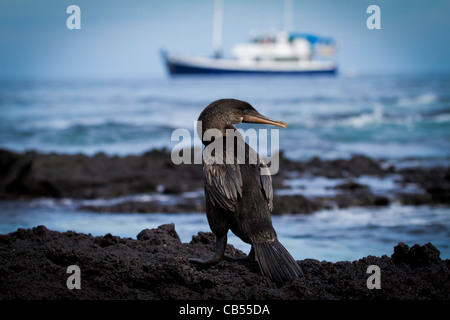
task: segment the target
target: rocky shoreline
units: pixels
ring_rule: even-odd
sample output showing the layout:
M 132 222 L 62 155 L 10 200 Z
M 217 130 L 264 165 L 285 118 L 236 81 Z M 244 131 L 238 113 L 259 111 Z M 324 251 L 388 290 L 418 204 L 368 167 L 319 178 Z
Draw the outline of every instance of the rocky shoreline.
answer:
M 276 287 L 268 283 L 260 273 L 257 264 L 247 261 L 222 261 L 212 266 L 191 265 L 187 257 L 209 257 L 214 249 L 214 234 L 201 232 L 188 243 L 181 243 L 172 223 L 153 229 L 145 229 L 138 234 L 136 239 L 122 238 L 108 234 L 99 237 L 70 231 L 61 233 L 39 226 L 32 229 L 20 229 L 7 235 L 0 235 L 0 300 L 19 299 L 122 299 L 233 300 L 264 299 L 305 300 L 330 299 L 363 300 L 429 299 L 448 300 L 450 296 L 450 260 L 441 260 L 437 249 L 431 244 L 408 246 L 400 242 L 394 249 L 391 258 L 385 255 L 381 257 L 368 256 L 352 262 L 342 261 L 334 263 L 309 259 L 298 261 L 304 272 L 304 277 Z M 380 289 L 368 289 L 367 282 L 371 274 L 366 271 L 371 264 L 380 267 Z M 72 272 L 67 273 L 67 267 L 77 265 L 80 271 L 80 289 L 69 289 L 66 283 Z M 245 254 L 228 244 L 227 254 L 231 256 L 241 256 Z
M 188 257 L 208 258 L 214 251 L 214 234 L 200 232 L 188 243 L 181 243 L 173 225 L 163 225 L 155 229 L 144 229 L 135 239 L 123 238 L 109 234 L 97 237 L 72 231 L 62 232 L 50 231 L 44 226 L 18 230 L 6 235 L 0 235 L 0 300 L 17 299 L 170 299 L 196 300 L 298 299 L 307 300 L 326 299 L 369 300 L 414 299 L 433 299 L 448 300 L 450 296 L 450 260 L 441 260 L 439 251 L 431 244 L 408 246 L 400 242 L 394 249 L 391 256 L 368 256 L 355 261 L 330 262 L 307 259 L 298 261 L 306 276 L 275 288 L 261 275 L 256 264 L 246 261 L 222 261 L 214 266 L 204 267 L 190 265 Z M 124 201 L 104 206 L 85 206 L 77 209 L 101 212 L 168 212 L 204 212 L 203 185 L 200 165 L 174 165 L 167 150 L 154 150 L 138 156 L 129 156 L 41 154 L 36 152 L 17 153 L 0 149 L 0 200 L 26 200 L 40 197 L 82 199 L 104 199 L 124 197 Z M 321 209 L 360 206 L 385 206 L 395 202 L 412 205 L 448 205 L 450 200 L 450 168 L 415 168 L 399 169 L 363 156 L 330 161 L 315 159 L 305 162 L 290 160 L 280 154 L 280 172 L 273 177 L 274 190 L 289 190 L 289 181 L 298 178 L 311 179 L 322 177 L 336 182 L 327 195 L 311 196 L 300 194 L 275 194 L 273 214 L 310 213 Z M 363 176 L 382 178 L 395 176 L 398 189 L 389 194 L 379 193 L 357 179 Z M 67 267 L 77 265 L 81 271 L 81 290 L 67 289 Z M 367 267 L 377 265 L 381 271 L 381 289 L 367 289 Z M 154 200 L 140 201 L 132 196 L 142 194 L 165 196 L 171 201 Z M 243 252 L 228 244 L 227 255 L 244 256 Z M 417 185 L 414 192 L 407 191 L 407 185 Z
M 99 212 L 126 212 L 141 213 L 164 212 L 170 213 L 185 212 L 204 212 L 203 185 L 201 174 L 201 165 L 174 165 L 167 150 L 153 150 L 138 156 L 130 156 L 122 157 L 97 154 L 93 156 L 56 154 L 42 154 L 32 151 L 21 154 L 5 150 L 0 150 L 0 199 L 25 199 L 41 197 L 83 199 L 105 199 L 129 195 L 153 193 L 171 195 L 173 200 L 169 203 L 158 201 L 124 201 L 113 205 L 101 206 L 88 205 L 78 209 Z M 342 208 L 357 206 L 385 206 L 395 202 L 408 205 L 439 204 L 449 205 L 450 201 L 450 168 L 413 168 L 399 169 L 360 155 L 351 158 L 325 161 L 315 158 L 304 162 L 291 160 L 280 154 L 280 170 L 273 178 L 275 193 L 273 214 L 310 213 L 321 209 Z M 306 196 L 302 194 L 286 195 L 277 194 L 277 189 L 286 188 L 286 182 L 293 178 L 314 178 L 319 177 L 343 182 L 331 188 L 336 192 L 323 196 Z M 370 176 L 380 178 L 395 175 L 398 189 L 388 195 L 378 194 L 368 186 L 354 181 L 361 176 Z M 415 192 L 406 192 L 403 187 L 408 185 L 418 186 Z M 190 192 L 197 193 L 193 196 L 184 196 Z

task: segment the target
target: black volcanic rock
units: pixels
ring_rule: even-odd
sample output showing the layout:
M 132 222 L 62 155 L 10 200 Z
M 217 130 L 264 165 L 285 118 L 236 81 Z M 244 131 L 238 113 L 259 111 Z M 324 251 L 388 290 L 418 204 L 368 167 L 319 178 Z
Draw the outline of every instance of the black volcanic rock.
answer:
M 110 156 L 100 153 L 94 156 L 55 154 L 42 154 L 31 151 L 22 154 L 0 149 L 0 199 L 14 199 L 43 197 L 85 199 L 110 198 L 129 195 L 159 192 L 176 197 L 181 195 L 185 192 L 203 190 L 201 164 L 186 164 L 176 165 L 171 161 L 170 152 L 166 150 L 153 150 L 143 154 L 122 157 Z M 411 168 L 396 170 L 393 166 L 384 169 L 380 162 L 364 156 L 356 155 L 349 159 L 325 160 L 314 158 L 308 161 L 294 161 L 286 158 L 280 152 L 280 171 L 272 177 L 275 192 L 282 187 L 284 180 L 292 177 L 322 176 L 331 179 L 345 179 L 349 181 L 334 188 L 339 192 L 333 197 L 315 198 L 301 195 L 275 196 L 275 207 L 274 214 L 289 213 L 309 213 L 332 206 L 338 207 L 387 205 L 396 200 L 404 204 L 416 205 L 427 204 L 448 204 L 450 200 L 450 168 Z M 196 199 L 184 199 L 175 204 L 164 204 L 156 202 L 140 203 L 132 202 L 122 203 L 107 207 L 84 206 L 82 210 L 105 212 L 204 212 L 203 197 Z M 354 182 L 354 178 L 364 175 L 383 177 L 394 173 L 400 177 L 398 190 L 388 196 L 376 194 L 367 186 Z M 415 184 L 422 190 L 415 194 L 403 192 L 401 185 Z
M 53 154 L 38 154 L 34 152 L 28 152 L 21 155 L 5 150 L 0 150 L 0 161 L 7 169 L 0 170 L 0 197 L 43 197 L 66 198 L 82 198 L 86 199 L 99 198 L 108 198 L 126 195 L 153 192 L 157 190 L 158 185 L 170 192 L 181 192 L 202 188 L 201 165 L 182 165 L 176 166 L 171 162 L 170 154 L 165 150 L 154 150 L 138 156 L 128 156 L 124 157 L 110 156 L 101 153 L 91 157 L 80 154 L 75 155 Z
M 212 266 L 197 266 L 189 263 L 188 257 L 208 258 L 213 254 L 216 239 L 212 233 L 200 232 L 188 243 L 181 243 L 172 223 L 153 229 L 146 229 L 140 232 L 136 239 L 123 238 L 109 234 L 98 237 L 70 231 L 61 233 L 40 226 L 32 229 L 20 229 L 7 235 L 0 235 L 0 300 L 13 299 L 195 299 L 205 300 L 228 299 L 379 299 L 450 299 L 450 261 L 440 259 L 438 250 L 430 243 L 423 246 L 415 245 L 410 248 L 402 243 L 395 247 L 392 257 L 385 256 L 379 257 L 369 256 L 356 261 L 342 261 L 334 263 L 309 259 L 298 261 L 304 272 L 305 276 L 275 288 L 260 274 L 258 266 L 250 261 L 222 261 Z M 367 285 L 367 269 L 369 265 L 377 265 L 381 271 L 381 289 L 368 290 Z M 66 283 L 69 276 L 66 269 L 73 264 L 80 268 L 81 290 L 69 290 Z M 245 254 L 228 244 L 227 255 L 241 257 Z

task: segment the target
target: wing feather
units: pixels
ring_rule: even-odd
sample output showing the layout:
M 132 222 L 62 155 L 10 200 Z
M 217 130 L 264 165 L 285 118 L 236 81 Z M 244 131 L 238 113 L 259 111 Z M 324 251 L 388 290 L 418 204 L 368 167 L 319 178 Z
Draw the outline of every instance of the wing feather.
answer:
M 214 205 L 218 205 L 227 210 L 234 212 L 238 197 L 242 196 L 242 188 L 243 184 L 240 169 L 238 164 L 218 164 L 216 163 L 208 164 L 203 161 L 203 174 L 205 185 L 205 192 L 207 192 L 209 197 Z
M 263 160 L 258 156 L 258 165 L 257 165 L 259 176 L 260 174 L 260 184 L 265 196 L 270 211 L 274 210 L 273 209 L 273 189 L 271 176 L 269 170 L 269 169 Z
M 235 212 L 238 198 L 242 197 L 243 181 L 240 168 L 240 165 L 236 159 L 225 164 L 214 163 L 208 159 L 204 160 L 209 156 L 204 154 L 203 157 L 203 175 L 205 186 L 205 190 L 214 206 L 218 205 L 224 209 Z M 271 175 L 267 166 L 257 153 L 245 143 L 246 153 L 246 163 L 251 163 L 255 171 L 255 177 L 259 177 L 257 181 L 267 203 L 269 210 L 272 211 L 273 207 L 273 192 Z M 251 156 L 256 156 L 256 161 L 250 162 Z

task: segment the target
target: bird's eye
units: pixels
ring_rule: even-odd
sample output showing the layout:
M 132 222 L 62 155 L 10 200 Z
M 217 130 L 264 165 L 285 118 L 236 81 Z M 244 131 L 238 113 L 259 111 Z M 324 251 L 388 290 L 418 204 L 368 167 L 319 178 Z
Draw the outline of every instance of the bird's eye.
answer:
M 247 109 L 245 109 L 244 112 L 247 113 L 250 111 Z

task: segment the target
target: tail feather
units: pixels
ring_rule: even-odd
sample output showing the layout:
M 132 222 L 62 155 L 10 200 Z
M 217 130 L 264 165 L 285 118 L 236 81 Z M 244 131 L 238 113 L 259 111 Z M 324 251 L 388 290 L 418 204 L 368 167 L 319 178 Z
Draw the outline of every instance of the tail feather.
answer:
M 266 277 L 277 283 L 285 282 L 304 275 L 300 267 L 283 245 L 276 239 L 273 241 L 253 244 L 255 251 L 255 259 L 259 264 L 262 274 Z

